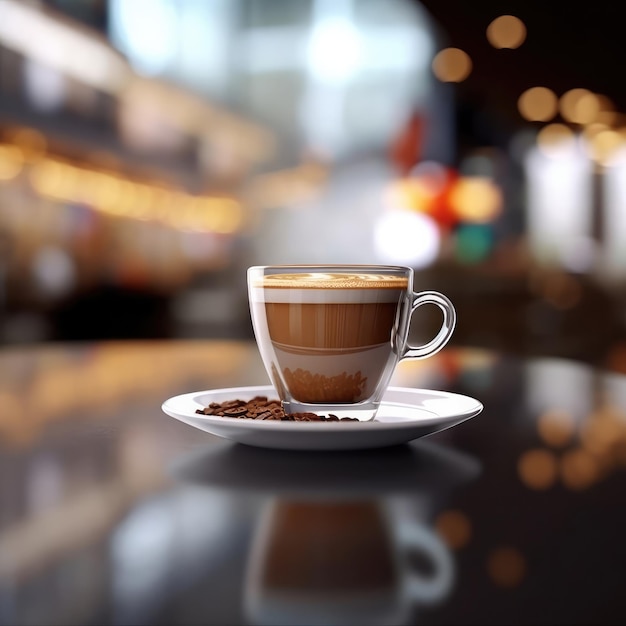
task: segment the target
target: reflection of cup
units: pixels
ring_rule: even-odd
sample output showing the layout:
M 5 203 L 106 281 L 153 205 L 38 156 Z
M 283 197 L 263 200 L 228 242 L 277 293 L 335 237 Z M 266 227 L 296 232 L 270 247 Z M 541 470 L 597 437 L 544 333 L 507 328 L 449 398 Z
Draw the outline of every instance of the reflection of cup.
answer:
M 456 318 L 454 307 L 446 297 L 436 292 L 412 292 L 413 272 L 409 267 L 389 266 L 345 266 L 279 266 L 253 267 L 248 270 L 249 301 L 255 334 L 264 364 L 287 413 L 304 412 L 354 416 L 364 420 L 373 419 L 397 363 L 403 358 L 423 358 L 433 355 L 447 343 L 454 329 Z M 413 311 L 425 304 L 434 304 L 443 311 L 443 324 L 437 336 L 427 344 L 417 347 L 408 345 L 408 332 Z
M 300 502 L 283 500 L 272 503 L 266 508 L 256 532 L 248 566 L 245 593 L 246 611 L 253 622 L 259 624 L 378 624 L 393 624 L 401 622 L 414 604 L 431 604 L 444 598 L 450 589 L 453 578 L 453 563 L 450 553 L 434 533 L 424 526 L 413 524 L 395 528 L 382 507 L 374 501 L 338 502 Z M 429 563 L 428 574 L 421 574 L 412 570 L 407 560 L 408 552 L 417 552 Z

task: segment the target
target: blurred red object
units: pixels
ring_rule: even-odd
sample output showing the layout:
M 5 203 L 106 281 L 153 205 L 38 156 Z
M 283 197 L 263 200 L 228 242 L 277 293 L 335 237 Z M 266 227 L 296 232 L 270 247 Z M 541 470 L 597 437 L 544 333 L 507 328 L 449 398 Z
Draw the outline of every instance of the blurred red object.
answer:
M 415 113 L 410 119 L 408 123 L 402 130 L 398 137 L 392 142 L 390 150 L 390 159 L 402 175 L 408 175 L 412 168 L 421 160 L 424 135 L 425 120 L 421 114 Z

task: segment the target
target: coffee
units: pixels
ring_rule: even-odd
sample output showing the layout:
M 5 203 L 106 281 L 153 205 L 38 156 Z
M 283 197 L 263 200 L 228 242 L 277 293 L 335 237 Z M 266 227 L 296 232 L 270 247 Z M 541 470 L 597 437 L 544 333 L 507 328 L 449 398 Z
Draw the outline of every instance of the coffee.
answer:
M 301 403 L 355 403 L 372 396 L 386 369 L 395 365 L 392 340 L 399 304 L 407 292 L 408 280 L 405 276 L 374 274 L 322 273 L 268 274 L 251 285 L 253 316 L 266 321 L 262 326 L 271 346 L 272 370 L 287 388 L 292 398 Z

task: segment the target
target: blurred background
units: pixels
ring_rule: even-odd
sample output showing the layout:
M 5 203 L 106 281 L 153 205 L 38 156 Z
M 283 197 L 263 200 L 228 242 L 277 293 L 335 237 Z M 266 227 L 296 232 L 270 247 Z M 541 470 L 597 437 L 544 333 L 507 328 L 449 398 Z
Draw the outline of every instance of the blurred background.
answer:
M 618 73 L 626 57 L 615 3 L 596 3 L 582 11 L 560 1 L 361 0 L 0 0 L 0 345 L 95 339 L 252 338 L 244 274 L 248 265 L 282 263 L 383 263 L 411 265 L 416 271 L 416 287 L 446 292 L 458 308 L 459 324 L 453 343 L 527 354 L 548 354 L 604 363 L 626 372 L 626 85 Z M 424 313 L 422 334 L 439 324 Z

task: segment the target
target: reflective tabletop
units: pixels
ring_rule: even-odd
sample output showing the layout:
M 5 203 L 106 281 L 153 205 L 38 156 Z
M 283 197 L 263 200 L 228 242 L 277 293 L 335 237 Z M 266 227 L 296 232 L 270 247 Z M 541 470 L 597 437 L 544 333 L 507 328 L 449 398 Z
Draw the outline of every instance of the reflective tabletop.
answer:
M 426 361 L 401 362 L 391 383 L 396 386 L 450 391 L 479 399 L 486 407 L 480 415 L 439 433 L 402 445 L 372 450 L 315 452 L 263 449 L 229 442 L 165 415 L 159 407 L 168 397 L 189 392 L 269 383 L 252 342 L 182 341 L 60 344 L 0 349 L 0 625 L 143 624 L 614 624 L 626 622 L 626 543 L 623 539 L 626 526 L 626 382 L 623 349 L 598 367 L 561 359 L 527 358 L 470 348 L 447 349 Z

